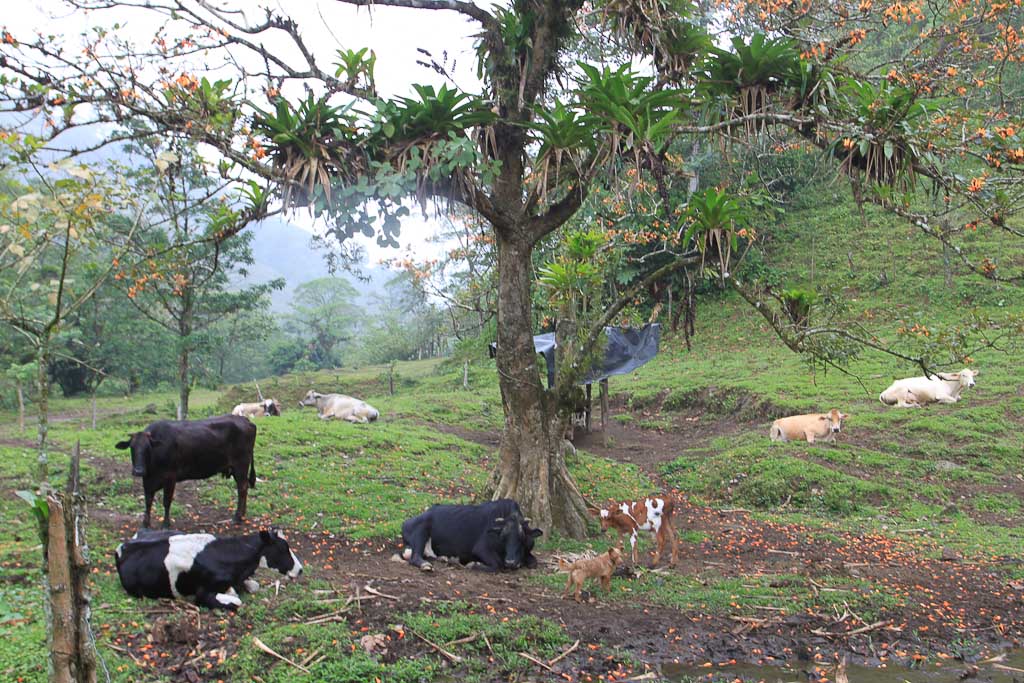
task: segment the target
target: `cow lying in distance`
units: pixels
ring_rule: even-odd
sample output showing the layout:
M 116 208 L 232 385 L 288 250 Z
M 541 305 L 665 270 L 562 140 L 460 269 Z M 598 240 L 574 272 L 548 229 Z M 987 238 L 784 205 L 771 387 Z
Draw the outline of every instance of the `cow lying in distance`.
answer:
M 150 424 L 144 431 L 131 434 L 128 440 L 117 443 L 116 449 L 131 449 L 132 476 L 142 477 L 145 497 L 145 513 L 142 526 L 148 529 L 153 499 L 157 491 L 163 489 L 164 529 L 170 526 L 169 512 L 177 481 L 204 479 L 219 473 L 226 477 L 234 476 L 239 502 L 233 519 L 239 524 L 245 516 L 248 490 L 256 485 L 256 474 L 254 466 L 254 447 L 257 429 L 247 418 L 227 415 L 194 421 L 158 421 Z
M 543 534 L 541 530 L 530 528 L 530 520 L 524 517 L 517 503 L 509 498 L 475 505 L 435 505 L 416 517 L 406 520 L 402 526 L 403 549 L 402 558 L 426 572 L 433 568 L 428 560 L 440 557 L 455 558 L 464 565 L 474 561 L 482 564 L 487 571 L 495 572 L 500 569 L 533 568 L 538 564 L 532 553 L 535 539 Z
M 265 399 L 264 401 L 255 403 L 240 403 L 234 407 L 231 414 L 237 416 L 241 416 L 251 418 L 269 416 L 281 416 L 281 404 L 275 399 Z
M 833 408 L 829 413 L 821 413 L 798 415 L 778 419 L 773 422 L 770 429 L 770 440 L 785 442 L 799 440 L 804 440 L 812 444 L 819 440 L 835 442 L 837 434 L 841 432 L 842 422 L 849 416 Z
M 302 574 L 302 564 L 290 549 L 285 537 L 275 530 L 263 530 L 258 533 L 244 536 L 219 538 L 209 534 L 187 534 L 175 531 L 141 532 L 115 550 L 115 562 L 122 585 L 129 594 L 136 597 L 191 599 L 198 605 L 216 609 L 234 610 L 242 604 L 237 591 L 257 592 L 259 584 L 251 578 L 258 567 L 273 569 L 293 579 Z
M 321 394 L 311 389 L 299 403 L 300 407 L 316 406 L 320 419 L 336 418 L 356 423 L 367 423 L 377 420 L 379 416 L 379 411 L 360 399 L 342 394 Z
M 963 389 L 975 386 L 975 378 L 980 372 L 966 368 L 956 373 L 937 373 L 930 378 L 922 376 L 895 380 L 879 397 L 882 404 L 899 407 L 922 407 L 925 403 L 937 402 L 945 404 L 952 404 L 958 402 Z
M 632 560 L 635 565 L 638 561 L 637 546 L 639 531 L 648 531 L 656 538 L 657 548 L 653 557 L 652 566 L 658 565 L 667 543 L 671 545 L 670 565 L 675 565 L 677 560 L 677 539 L 672 523 L 674 505 L 671 500 L 663 497 L 648 497 L 635 501 L 618 503 L 603 509 L 589 508 L 590 513 L 599 517 L 603 532 L 613 528 L 619 535 L 619 543 L 621 547 L 623 535 L 629 534 L 630 538 Z

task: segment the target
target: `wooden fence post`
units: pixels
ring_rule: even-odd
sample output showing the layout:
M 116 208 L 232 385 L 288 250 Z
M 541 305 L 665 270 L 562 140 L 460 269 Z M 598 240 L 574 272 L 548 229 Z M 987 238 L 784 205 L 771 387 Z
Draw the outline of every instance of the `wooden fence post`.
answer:
M 72 455 L 66 491 L 51 491 L 46 495 L 49 510 L 46 555 L 47 588 L 51 623 L 48 631 L 50 656 L 50 683 L 96 683 L 96 659 L 90 627 L 90 598 L 88 588 L 89 563 L 84 533 L 84 501 L 79 484 L 80 445 L 76 443 Z

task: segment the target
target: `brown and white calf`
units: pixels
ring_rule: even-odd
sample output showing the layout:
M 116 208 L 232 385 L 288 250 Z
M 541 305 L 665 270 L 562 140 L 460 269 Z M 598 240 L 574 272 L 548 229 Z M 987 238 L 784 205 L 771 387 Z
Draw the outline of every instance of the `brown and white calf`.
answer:
M 666 497 L 648 497 L 633 501 L 617 503 L 602 509 L 591 508 L 589 512 L 599 518 L 603 530 L 614 529 L 619 535 L 619 542 L 621 546 L 623 536 L 629 534 L 632 560 L 635 565 L 638 561 L 637 544 L 640 531 L 648 531 L 656 538 L 657 548 L 653 557 L 652 566 L 657 565 L 668 543 L 671 547 L 670 565 L 675 565 L 677 558 L 677 538 L 672 524 L 673 502 Z

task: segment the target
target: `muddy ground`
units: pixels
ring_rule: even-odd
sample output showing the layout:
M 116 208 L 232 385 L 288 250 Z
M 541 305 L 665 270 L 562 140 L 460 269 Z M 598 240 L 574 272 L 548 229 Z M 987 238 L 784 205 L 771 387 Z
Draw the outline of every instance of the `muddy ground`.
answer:
M 392 558 L 397 546 L 391 541 L 354 542 L 326 531 L 289 538 L 298 555 L 342 595 L 366 594 L 365 586 L 392 597 L 363 600 L 361 613 L 345 614 L 353 633 L 388 633 L 397 613 L 427 609 L 437 600 L 460 599 L 482 612 L 532 614 L 561 623 L 580 647 L 551 668 L 576 680 L 624 678 L 645 673 L 631 668 L 627 660 L 587 646 L 600 643 L 616 647 L 654 670 L 663 662 L 713 666 L 731 662 L 788 663 L 806 670 L 811 680 L 826 673 L 813 664 L 829 664 L 844 656 L 852 663 L 872 666 L 913 663 L 914 657 L 958 655 L 954 643 L 970 642 L 979 646 L 968 654 L 975 658 L 1006 647 L 1019 647 L 1024 639 L 1024 585 L 1006 579 L 1004 569 L 1021 565 L 1021 557 L 968 562 L 940 549 L 882 535 L 837 535 L 830 542 L 802 527 L 757 520 L 743 510 L 718 511 L 692 504 L 677 491 L 676 529 L 704 539 L 700 544 L 680 542 L 681 556 L 677 566 L 658 569 L 694 577 L 789 575 L 813 578 L 842 575 L 873 582 L 904 598 L 904 604 L 870 624 L 849 612 L 760 610 L 756 616 L 710 615 L 645 603 L 642 595 L 634 602 L 609 602 L 599 595 L 582 604 L 561 599 L 560 592 L 531 583 L 525 571 L 495 575 L 438 562 L 433 573 L 424 573 Z M 222 620 L 184 605 L 153 602 L 149 633 L 118 638 L 115 645 L 139 660 L 149 659 L 155 642 L 163 654 L 155 667 L 171 680 L 208 680 L 241 639 L 244 621 L 229 615 Z M 680 440 L 705 439 L 751 426 L 726 421 L 711 429 L 695 415 L 682 413 L 665 430 L 647 430 L 611 421 L 607 440 L 599 433 L 579 437 L 577 445 L 601 456 L 637 464 L 657 481 L 657 465 L 677 453 Z M 194 492 L 201 483 L 187 482 L 178 486 L 174 509 L 176 529 L 239 533 L 227 519 L 229 511 L 200 507 Z M 90 510 L 92 520 L 130 537 L 139 517 L 101 509 Z M 389 656 L 439 656 L 416 638 L 398 638 L 393 630 Z M 101 478 L 123 478 L 121 463 L 98 458 L 90 460 Z M 460 435 L 488 445 L 497 445 L 497 434 L 458 430 Z M 552 572 L 555 561 L 540 543 L 537 553 L 542 565 L 534 571 Z M 250 530 L 271 523 L 270 519 L 252 519 L 245 524 Z M 110 558 L 101 558 L 100 571 L 111 571 Z M 282 585 L 281 590 L 303 590 L 299 584 Z M 629 577 L 633 569 L 619 566 L 619 574 Z M 239 636 L 223 638 L 225 625 Z M 537 666 L 538 677 L 556 675 Z

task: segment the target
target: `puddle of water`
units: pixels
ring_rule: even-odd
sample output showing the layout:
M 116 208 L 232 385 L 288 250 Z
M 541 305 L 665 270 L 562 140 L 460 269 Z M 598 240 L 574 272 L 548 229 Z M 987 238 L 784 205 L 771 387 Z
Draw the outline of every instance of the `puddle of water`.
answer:
M 803 668 L 810 669 L 810 665 L 802 668 L 793 668 L 782 666 L 763 666 L 744 664 L 717 667 L 697 667 L 666 663 L 661 666 L 661 675 L 666 679 L 672 681 L 702 683 L 731 683 L 735 681 L 773 683 L 805 683 L 809 679 Z M 928 663 L 921 670 L 892 665 L 884 669 L 849 665 L 846 670 L 849 683 L 959 683 L 967 665 L 957 661 L 944 660 L 941 667 Z M 983 683 L 1019 683 L 1024 680 L 1024 650 L 1006 652 L 1005 660 L 995 663 L 977 664 L 979 671 L 976 677 L 966 679 Z M 829 681 L 835 681 L 835 673 L 833 667 L 822 668 Z

